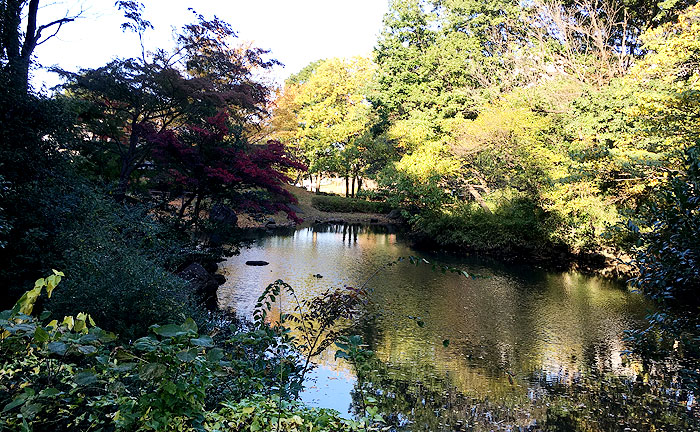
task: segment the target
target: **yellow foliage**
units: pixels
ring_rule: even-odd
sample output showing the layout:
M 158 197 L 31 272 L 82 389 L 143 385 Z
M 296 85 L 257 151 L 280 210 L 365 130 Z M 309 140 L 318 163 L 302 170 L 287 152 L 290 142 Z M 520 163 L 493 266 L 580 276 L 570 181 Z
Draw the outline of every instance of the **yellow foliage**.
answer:
M 414 152 L 404 156 L 400 161 L 395 164 L 397 170 L 419 181 L 425 182 L 434 177 L 439 176 L 447 176 L 455 174 L 459 169 L 459 162 L 451 156 L 447 148 L 444 144 L 435 142 L 428 142 L 418 147 Z

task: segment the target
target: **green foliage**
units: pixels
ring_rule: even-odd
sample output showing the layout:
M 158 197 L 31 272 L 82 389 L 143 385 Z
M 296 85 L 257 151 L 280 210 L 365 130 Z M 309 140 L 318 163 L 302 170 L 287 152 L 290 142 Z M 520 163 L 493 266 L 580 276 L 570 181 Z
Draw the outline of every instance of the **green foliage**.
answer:
M 147 334 L 149 325 L 182 321 L 188 316 L 198 317 L 200 325 L 205 321 L 191 289 L 172 272 L 187 259 L 190 251 L 185 240 L 151 218 L 146 208 L 121 206 L 89 185 L 74 184 L 72 190 L 58 190 L 55 196 L 44 197 L 46 211 L 56 215 L 57 236 L 51 238 L 51 244 L 58 252 L 55 261 L 69 277 L 63 288 L 48 304 L 55 313 L 69 314 L 78 305 L 97 320 L 105 328 L 120 334 L 122 338 L 131 339 Z
M 43 291 L 50 296 L 61 281 L 62 273 L 55 271 L 51 276 L 37 281 L 34 289 L 26 293 L 13 309 L 0 313 L 0 404 L 0 428 L 12 430 L 85 430 L 91 428 L 106 430 L 143 431 L 158 430 L 202 430 L 208 422 L 224 419 L 225 409 L 218 413 L 208 409 L 224 399 L 235 405 L 241 398 L 273 391 L 282 375 L 285 381 L 294 381 L 293 376 L 283 376 L 280 367 L 284 367 L 294 375 L 300 370 L 291 346 L 283 342 L 277 329 L 259 321 L 252 330 L 233 329 L 223 340 L 199 333 L 197 324 L 190 318 L 181 324 L 153 325 L 149 335 L 128 343 L 116 344 L 116 336 L 97 327 L 92 316 L 83 313 L 48 322 L 50 313 L 46 312 L 39 317 L 30 314 Z M 326 421 L 323 412 L 318 414 L 320 422 Z M 295 397 L 297 393 L 291 392 L 287 397 Z
M 307 408 L 298 402 L 290 401 L 280 401 L 273 398 L 258 397 L 244 400 L 237 403 L 224 403 L 222 408 L 217 412 L 209 414 L 204 430 L 215 432 L 257 431 L 302 432 L 354 432 L 379 430 L 379 428 L 369 426 L 366 420 L 355 421 L 342 418 L 337 411 L 327 409 Z
M 358 151 L 361 144 L 358 140 L 368 128 L 370 108 L 365 99 L 366 88 L 369 84 L 374 68 L 372 62 L 365 58 L 358 57 L 350 59 L 335 58 L 313 63 L 287 82 L 285 93 L 278 105 L 290 116 L 277 129 L 288 129 L 289 138 L 297 145 L 312 174 L 327 172 L 338 173 L 346 177 L 353 175 L 357 176 L 362 171 L 362 153 Z
M 506 56 L 510 44 L 517 42 L 513 36 L 524 22 L 519 19 L 520 11 L 517 3 L 507 1 L 481 2 L 466 0 L 443 2 L 424 0 L 396 0 L 391 2 L 375 52 L 375 60 L 379 67 L 377 92 L 370 99 L 387 117 L 405 119 L 415 111 L 429 113 L 434 118 L 473 118 L 483 103 L 488 100 L 491 87 L 509 86 L 514 68 L 508 68 Z
M 499 203 L 492 213 L 488 213 L 472 204 L 460 204 L 442 213 L 425 213 L 414 217 L 412 221 L 429 241 L 463 252 L 489 252 L 499 256 L 511 257 L 516 256 L 526 260 L 545 256 L 554 253 L 559 246 L 558 242 L 551 235 L 557 224 L 556 216 L 548 213 L 530 199 L 524 198 L 516 198 Z
M 392 209 L 385 203 L 372 201 L 356 198 L 350 198 L 335 196 L 314 196 L 312 199 L 312 206 L 319 210 L 327 212 L 354 213 L 388 213 Z

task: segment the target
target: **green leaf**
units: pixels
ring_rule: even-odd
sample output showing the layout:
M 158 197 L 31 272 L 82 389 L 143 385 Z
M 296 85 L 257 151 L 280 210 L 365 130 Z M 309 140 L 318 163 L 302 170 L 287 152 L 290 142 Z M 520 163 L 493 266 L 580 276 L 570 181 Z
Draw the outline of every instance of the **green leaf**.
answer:
M 198 331 L 198 327 L 194 320 L 191 318 L 187 318 L 185 322 L 181 325 L 182 330 L 197 333 Z
M 121 363 L 113 368 L 113 370 L 120 373 L 125 372 L 127 372 L 133 370 L 138 365 L 135 363 Z
M 160 326 L 154 326 L 153 331 L 154 333 L 163 337 L 176 337 L 181 336 L 187 334 L 189 330 L 185 330 L 182 326 L 171 324 Z
M 49 333 L 41 327 L 37 327 L 34 333 L 34 339 L 37 343 L 42 344 L 49 341 L 50 337 Z
M 89 343 L 94 342 L 98 340 L 98 335 L 94 333 L 90 333 L 80 337 L 79 342 L 82 343 Z
M 34 418 L 42 410 L 44 406 L 38 403 L 33 403 L 31 404 L 27 404 L 22 407 L 21 410 L 23 418 L 30 420 Z
M 91 385 L 97 382 L 97 377 L 94 372 L 90 371 L 84 371 L 75 375 L 75 383 L 81 386 L 86 386 Z
M 179 360 L 186 363 L 194 361 L 196 359 L 198 352 L 195 348 L 190 350 L 184 350 L 177 353 L 176 356 Z
M 243 407 L 241 410 L 242 413 L 246 415 L 252 414 L 255 410 L 255 407 Z
M 85 354 L 92 354 L 96 352 L 97 348 L 93 346 L 89 345 L 79 345 L 77 348 L 80 353 Z
M 141 367 L 139 374 L 140 379 L 145 380 L 150 380 L 159 378 L 164 375 L 167 369 L 163 364 L 157 363 L 150 363 Z
M 6 412 L 11 410 L 19 406 L 23 405 L 26 399 L 26 395 L 20 395 L 11 402 L 9 403 L 4 407 L 3 412 Z
M 56 396 L 60 394 L 62 394 L 62 392 L 55 388 L 49 388 L 42 390 L 39 394 L 39 396 L 44 397 L 51 397 Z
M 143 337 L 135 341 L 133 345 L 135 349 L 142 351 L 151 352 L 157 349 L 159 342 L 150 337 Z
M 224 356 L 224 351 L 220 348 L 216 348 L 209 350 L 207 353 L 207 360 L 211 362 L 218 362 L 222 360 Z
M 66 353 L 67 349 L 68 348 L 66 344 L 62 342 L 50 342 L 47 346 L 48 350 L 52 353 L 57 355 L 62 356 Z
M 171 381 L 167 381 L 163 384 L 162 388 L 168 393 L 172 395 L 176 394 L 177 390 L 177 386 Z
M 211 337 L 205 335 L 195 339 L 191 339 L 190 342 L 194 345 L 204 347 L 211 347 L 214 345 L 213 340 Z

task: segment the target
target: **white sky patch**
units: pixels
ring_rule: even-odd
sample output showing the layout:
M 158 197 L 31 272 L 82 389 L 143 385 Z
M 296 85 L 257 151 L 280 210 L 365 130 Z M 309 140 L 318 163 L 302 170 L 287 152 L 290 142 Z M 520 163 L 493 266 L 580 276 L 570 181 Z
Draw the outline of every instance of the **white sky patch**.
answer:
M 145 0 L 145 17 L 156 27 L 145 35 L 146 49 L 173 47 L 172 30 L 194 20 L 190 7 L 209 18 L 215 15 L 231 24 L 241 41 L 254 41 L 254 46 L 271 50 L 270 57 L 280 61 L 286 66 L 273 71 L 274 79 L 279 83 L 311 62 L 322 58 L 364 56 L 370 56 L 381 28 L 382 19 L 388 8 L 388 0 L 356 0 L 352 1 L 328 0 L 201 0 L 195 4 L 192 0 Z M 73 13 L 84 10 L 80 19 L 63 27 L 57 36 L 37 48 L 35 52 L 38 63 L 44 67 L 58 66 L 69 71 L 102 66 L 113 59 L 140 56 L 139 40 L 134 34 L 121 32 L 120 24 L 125 21 L 112 0 L 85 1 L 67 0 L 53 3 L 41 9 L 39 17 L 40 23 L 65 16 L 67 10 Z M 33 71 L 33 84 L 38 89 L 51 87 L 59 82 L 57 76 L 43 69 Z

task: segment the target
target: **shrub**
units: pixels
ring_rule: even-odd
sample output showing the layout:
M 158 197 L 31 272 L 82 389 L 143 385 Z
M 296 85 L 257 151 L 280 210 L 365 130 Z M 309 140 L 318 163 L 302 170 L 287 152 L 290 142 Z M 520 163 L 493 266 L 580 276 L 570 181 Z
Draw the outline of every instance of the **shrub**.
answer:
M 312 204 L 316 209 L 327 212 L 352 213 L 387 213 L 391 211 L 390 206 L 383 202 L 376 202 L 353 198 L 348 198 L 337 196 L 314 196 L 312 199 Z
M 153 219 L 143 207 L 119 205 L 99 190 L 83 183 L 60 192 L 54 198 L 56 235 L 48 239 L 57 252 L 55 265 L 60 266 L 69 277 L 62 288 L 49 302 L 49 306 L 55 313 L 70 314 L 77 306 L 91 315 L 105 328 L 128 340 L 147 334 L 150 325 L 181 322 L 187 317 L 194 317 L 200 325 L 205 321 L 203 309 L 197 305 L 194 295 L 185 282 L 172 273 L 188 254 L 188 248 L 174 233 Z
M 493 252 L 503 255 L 508 255 L 525 251 L 546 253 L 554 243 L 548 227 L 553 224 L 553 216 L 547 213 L 531 200 L 524 198 L 516 198 L 502 203 L 490 214 L 470 203 L 459 204 L 448 212 L 421 214 L 414 217 L 412 221 L 414 228 L 424 236 L 442 246 L 450 248 L 484 252 Z
M 179 325 L 153 325 L 149 335 L 128 343 L 116 345 L 116 336 L 97 327 L 92 317 L 84 313 L 51 321 L 48 312 L 38 316 L 32 314 L 35 305 L 44 291 L 51 297 L 63 274 L 55 271 L 53 275 L 37 281 L 34 288 L 23 296 L 13 309 L 0 313 L 0 408 L 0 430 L 52 431 L 71 430 L 123 430 L 134 431 L 173 430 L 186 431 L 201 430 L 205 421 L 213 415 L 207 407 L 217 405 L 222 399 L 211 396 L 226 397 L 230 404 L 235 404 L 243 395 L 233 392 L 223 393 L 218 389 L 235 381 L 239 388 L 257 391 L 279 387 L 278 376 L 287 378 L 300 368 L 294 355 L 278 355 L 290 351 L 290 346 L 280 344 L 278 331 L 263 323 L 250 331 L 234 332 L 237 337 L 229 339 L 226 343 L 234 349 L 217 346 L 213 338 L 199 333 L 196 323 L 189 318 Z M 261 366 L 262 359 L 269 360 Z M 281 372 L 277 366 L 287 369 Z
M 309 408 L 297 402 L 258 397 L 234 403 L 224 403 L 222 409 L 209 415 L 204 429 L 212 431 L 266 431 L 293 432 L 353 432 L 379 430 L 369 427 L 367 420 L 354 421 L 342 418 L 337 411 L 317 408 Z

